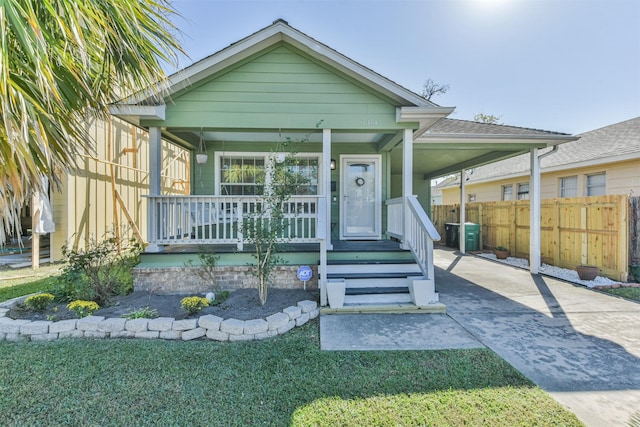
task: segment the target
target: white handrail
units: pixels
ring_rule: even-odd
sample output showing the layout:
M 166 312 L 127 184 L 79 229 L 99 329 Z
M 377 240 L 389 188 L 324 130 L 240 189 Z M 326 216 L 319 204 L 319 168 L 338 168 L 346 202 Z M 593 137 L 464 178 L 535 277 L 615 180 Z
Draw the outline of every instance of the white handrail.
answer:
M 433 241 L 439 241 L 441 237 L 435 227 L 418 201 L 416 196 L 410 196 L 405 199 L 401 198 L 392 199 L 385 201 L 388 207 L 387 212 L 387 233 L 391 236 L 402 240 L 404 246 L 410 249 L 425 279 L 432 280 L 434 276 L 433 251 Z M 405 208 L 408 210 L 407 220 L 409 221 L 408 228 L 408 235 L 404 235 Z

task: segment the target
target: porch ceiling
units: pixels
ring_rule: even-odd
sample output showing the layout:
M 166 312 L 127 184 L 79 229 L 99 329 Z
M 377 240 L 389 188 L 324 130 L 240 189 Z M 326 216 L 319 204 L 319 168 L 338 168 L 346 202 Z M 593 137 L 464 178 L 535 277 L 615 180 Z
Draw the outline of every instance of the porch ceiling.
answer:
M 558 144 L 572 138 L 565 135 L 539 137 L 541 136 L 485 135 L 481 137 L 458 137 L 447 140 L 431 136 L 421 136 L 414 141 L 414 174 L 430 179 L 457 172 L 464 168 L 476 167 L 528 152 L 533 148 L 542 148 Z M 274 142 L 289 139 L 293 141 L 303 140 L 316 144 L 322 144 L 322 133 L 321 129 L 303 130 L 290 130 L 267 129 L 252 131 L 214 130 L 204 130 L 203 134 L 205 141 L 244 142 Z M 394 131 L 376 130 L 371 132 L 355 131 L 332 131 L 332 144 L 376 144 L 381 150 L 390 149 L 391 174 L 402 174 L 402 146 L 401 133 Z M 189 149 L 197 150 L 200 131 L 191 129 L 163 129 L 163 134 L 174 142 Z M 393 145 L 387 142 L 398 140 Z
M 274 130 L 252 131 L 222 131 L 218 130 L 214 131 L 203 131 L 203 136 L 206 142 L 218 141 L 232 142 L 271 142 L 282 141 L 286 139 L 293 141 L 306 141 L 310 143 L 322 143 L 322 130 L 316 129 L 309 131 L 296 131 L 272 129 Z M 346 132 L 334 131 L 332 134 L 332 143 L 357 143 L 378 144 L 382 141 L 390 138 L 397 133 L 386 133 L 383 131 L 361 132 Z M 164 129 L 162 133 L 177 144 L 190 149 L 197 149 L 199 140 L 200 131 L 168 129 Z

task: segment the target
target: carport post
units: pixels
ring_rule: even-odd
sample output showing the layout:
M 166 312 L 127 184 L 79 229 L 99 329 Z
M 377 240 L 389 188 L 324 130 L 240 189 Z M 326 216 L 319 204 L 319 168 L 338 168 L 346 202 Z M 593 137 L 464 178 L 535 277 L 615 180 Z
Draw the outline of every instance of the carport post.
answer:
M 530 187 L 529 191 L 530 197 L 530 241 L 529 256 L 530 272 L 533 274 L 539 274 L 541 244 L 540 237 L 540 216 L 541 212 L 540 171 L 540 161 L 537 148 L 532 148 L 530 154 L 531 173 L 530 178 Z
M 466 254 L 466 236 L 465 232 L 466 212 L 466 206 L 465 169 L 461 170 L 460 198 L 460 214 L 459 237 L 459 249 L 462 254 Z

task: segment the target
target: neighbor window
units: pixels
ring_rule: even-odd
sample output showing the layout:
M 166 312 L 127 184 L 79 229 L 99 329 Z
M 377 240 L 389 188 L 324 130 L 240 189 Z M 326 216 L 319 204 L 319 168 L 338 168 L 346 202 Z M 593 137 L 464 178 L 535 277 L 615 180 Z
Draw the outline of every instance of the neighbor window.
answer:
M 517 198 L 519 200 L 528 200 L 529 198 L 529 184 L 527 183 L 521 183 L 517 185 L 518 189 Z
M 476 200 L 476 194 L 468 194 L 468 202 L 475 202 Z
M 606 194 L 606 177 L 605 173 L 598 173 L 600 174 L 587 175 L 587 187 L 586 196 L 597 196 Z
M 564 177 L 560 178 L 560 197 L 577 197 L 578 195 L 577 188 L 578 190 L 577 176 L 572 176 L 570 177 Z
M 263 195 L 265 182 L 273 172 L 269 170 L 268 153 L 247 155 L 239 154 L 220 156 L 220 167 L 219 178 L 221 195 Z M 287 159 L 285 164 L 290 174 L 288 185 L 293 183 L 292 194 L 297 195 L 318 195 L 319 171 L 319 163 L 318 156 L 296 156 L 295 158 Z M 294 179 L 295 183 L 290 181 Z
M 513 199 L 513 186 L 511 185 L 504 185 L 506 186 L 502 186 L 502 200 L 504 201 L 508 201 Z

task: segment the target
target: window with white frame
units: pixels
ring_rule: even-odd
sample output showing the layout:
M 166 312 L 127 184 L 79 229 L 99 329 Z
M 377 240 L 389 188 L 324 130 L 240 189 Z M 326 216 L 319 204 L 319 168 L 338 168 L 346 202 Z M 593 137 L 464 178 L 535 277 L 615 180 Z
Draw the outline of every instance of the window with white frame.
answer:
M 597 174 L 587 175 L 587 187 L 586 196 L 597 196 L 606 194 L 606 177 L 605 173 L 599 173 Z
M 264 192 L 264 183 L 266 168 L 264 156 L 244 155 L 236 155 L 224 156 L 220 158 L 219 178 L 221 195 L 262 195 Z
M 269 169 L 268 153 L 233 153 L 235 154 L 219 155 L 219 195 L 264 195 L 264 184 L 272 177 L 273 171 Z M 291 179 L 295 179 L 295 183 L 289 182 L 286 184 L 293 184 L 293 195 L 317 195 L 319 179 L 319 155 L 298 155 L 284 160 Z
M 513 186 L 511 185 L 505 185 L 503 186 L 502 187 L 502 200 L 505 201 L 513 200 Z
M 517 197 L 518 200 L 529 200 L 529 183 L 521 183 L 517 185 L 518 190 Z
M 560 197 L 578 197 L 578 183 L 577 176 L 572 176 L 570 177 L 564 177 L 560 178 Z

